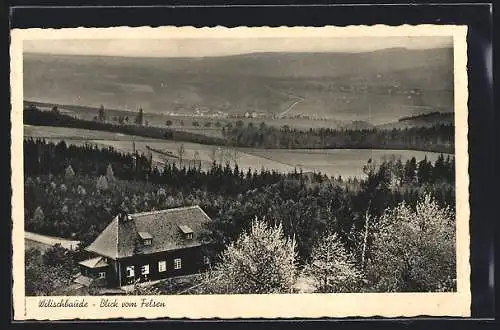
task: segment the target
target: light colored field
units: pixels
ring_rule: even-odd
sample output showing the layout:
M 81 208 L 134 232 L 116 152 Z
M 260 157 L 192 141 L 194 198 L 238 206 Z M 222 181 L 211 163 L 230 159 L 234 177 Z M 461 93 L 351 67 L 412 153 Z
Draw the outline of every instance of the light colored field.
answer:
M 244 149 L 247 153 L 287 164 L 291 166 L 304 171 L 318 171 L 329 176 L 356 177 L 363 177 L 364 175 L 362 168 L 370 158 L 375 161 L 379 162 L 385 159 L 400 159 L 404 162 L 414 156 L 417 161 L 423 160 L 426 155 L 428 160 L 434 162 L 439 155 L 438 153 L 406 150 L 382 150 L 360 149 L 298 149 L 290 150 L 282 149 L 278 150 L 252 149 Z
M 37 137 L 49 139 L 80 140 L 94 140 L 98 139 L 131 141 L 132 139 L 137 140 L 155 140 L 153 139 L 136 136 L 132 136 L 119 133 L 74 128 L 43 126 L 24 125 L 24 137 Z
M 235 157 L 240 169 L 244 170 L 253 169 L 261 170 L 261 168 L 272 169 L 282 172 L 289 172 L 294 170 L 294 167 L 276 160 L 270 159 L 230 148 L 199 144 L 186 142 L 170 141 L 155 140 L 153 141 L 135 141 L 135 147 L 137 151 L 146 153 L 148 150 L 145 146 L 167 153 L 171 153 L 179 158 L 179 150 L 182 144 L 184 151 L 183 157 L 185 165 L 192 160 L 199 160 L 204 168 L 209 167 L 214 160 L 214 155 L 216 161 L 224 163 L 228 160 L 232 166 Z M 103 145 L 111 146 L 118 150 L 129 152 L 133 152 L 133 145 L 131 141 L 94 140 L 93 142 Z M 156 152 L 152 152 L 153 159 L 162 162 L 178 163 L 179 159 L 162 155 Z
M 274 160 L 265 158 L 250 154 L 230 148 L 186 142 L 172 141 L 140 137 L 102 131 L 98 131 L 60 127 L 34 126 L 24 125 L 24 137 L 42 137 L 49 141 L 57 142 L 64 139 L 68 144 L 79 145 L 83 145 L 87 143 L 92 143 L 102 147 L 111 146 L 119 151 L 126 152 L 133 152 L 135 140 L 135 150 L 146 155 L 149 151 L 146 146 L 165 153 L 169 152 L 177 157 L 169 157 L 156 152 L 151 152 L 153 160 L 158 163 L 164 163 L 166 162 L 179 164 L 179 149 L 182 144 L 185 153 L 182 156 L 184 165 L 194 164 L 193 160 L 200 161 L 202 168 L 206 169 L 210 167 L 214 160 L 224 163 L 228 160 L 233 166 L 235 156 L 239 167 L 242 170 L 254 169 L 259 170 L 262 168 L 284 172 L 294 171 L 293 167 Z
M 80 129 L 24 125 L 24 136 L 43 137 L 50 141 L 66 140 L 68 144 L 82 145 L 86 143 L 92 143 L 103 147 L 110 146 L 121 152 L 133 152 L 134 144 L 137 151 L 146 154 L 150 153 L 146 146 L 162 152 L 151 152 L 153 160 L 156 164 L 173 163 L 180 164 L 179 151 L 181 144 L 185 150 L 182 156 L 184 165 L 200 164 L 203 169 L 209 168 L 214 160 L 224 163 L 229 161 L 232 166 L 236 160 L 240 169 L 246 171 L 250 169 L 259 171 L 263 168 L 286 173 L 296 170 L 320 172 L 329 176 L 356 177 L 364 177 L 362 168 L 370 158 L 378 162 L 386 158 L 400 158 L 403 162 L 414 156 L 419 161 L 427 155 L 427 159 L 433 162 L 437 159 L 439 153 L 405 150 L 338 149 L 274 149 L 230 148 L 185 142 L 160 140 L 100 131 L 96 131 Z M 170 153 L 174 156 L 165 155 Z

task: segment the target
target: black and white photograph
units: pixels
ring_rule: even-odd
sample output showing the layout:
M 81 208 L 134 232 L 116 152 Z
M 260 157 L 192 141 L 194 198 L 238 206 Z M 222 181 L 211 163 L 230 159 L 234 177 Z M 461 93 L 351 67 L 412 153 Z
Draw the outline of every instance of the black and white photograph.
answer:
M 155 296 L 179 296 L 319 296 L 331 294 L 363 294 L 393 294 L 459 294 L 466 297 L 467 259 L 460 261 L 460 253 L 467 252 L 468 209 L 466 168 L 466 99 L 457 94 L 465 67 L 457 68 L 456 36 L 443 27 L 443 33 L 424 33 L 420 30 L 389 28 L 387 33 L 369 33 L 376 28 L 366 27 L 367 33 L 314 33 L 319 27 L 301 35 L 297 29 L 267 29 L 265 33 L 205 31 L 151 33 L 147 38 L 138 33 L 63 33 L 65 29 L 47 34 L 24 34 L 20 42 L 18 110 L 20 123 L 18 165 L 20 194 L 19 217 L 15 219 L 23 279 L 23 299 L 34 298 L 39 308 L 72 304 L 75 298 L 101 297 L 97 307 L 114 307 L 115 298 L 154 297 L 139 303 L 167 309 Z

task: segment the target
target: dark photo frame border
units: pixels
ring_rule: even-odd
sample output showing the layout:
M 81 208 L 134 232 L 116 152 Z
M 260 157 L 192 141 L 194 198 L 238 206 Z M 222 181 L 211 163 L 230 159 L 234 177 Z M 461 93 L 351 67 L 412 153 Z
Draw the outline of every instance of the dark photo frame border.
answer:
M 494 264 L 494 223 L 497 217 L 494 211 L 495 202 L 495 170 L 494 137 L 493 80 L 492 66 L 493 28 L 492 6 L 488 4 L 448 4 L 378 5 L 358 4 L 354 5 L 324 4 L 308 5 L 295 1 L 280 5 L 264 4 L 254 1 L 239 6 L 230 1 L 196 1 L 172 2 L 168 5 L 159 1 L 141 1 L 139 7 L 130 0 L 120 1 L 96 1 L 90 6 L 83 6 L 76 1 L 12 1 L 9 18 L 10 28 L 67 28 L 83 26 L 87 27 L 138 26 L 220 26 L 232 27 L 239 26 L 317 26 L 332 25 L 339 26 L 384 24 L 388 25 L 415 24 L 468 25 L 468 67 L 469 147 L 471 260 L 471 288 L 472 294 L 471 313 L 473 319 L 491 319 L 495 316 L 492 271 Z M 343 319 L 344 325 L 353 324 L 357 327 L 363 325 L 384 325 L 387 321 L 380 321 L 370 324 L 361 323 Z M 10 245 L 3 250 L 11 252 L 10 230 L 4 243 Z M 290 321 L 279 321 L 279 325 L 298 325 Z M 329 322 L 316 322 L 307 325 L 315 327 Z M 9 286 L 10 295 L 11 281 L 5 281 Z M 6 100 L 7 106 L 10 109 L 10 101 Z M 457 319 L 447 319 L 453 323 Z M 259 322 L 258 327 L 265 325 Z

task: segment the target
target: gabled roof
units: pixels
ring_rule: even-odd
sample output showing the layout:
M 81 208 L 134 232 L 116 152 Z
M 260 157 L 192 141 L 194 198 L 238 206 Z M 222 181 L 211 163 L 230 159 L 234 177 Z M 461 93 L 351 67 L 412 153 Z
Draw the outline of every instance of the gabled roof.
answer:
M 139 254 L 148 254 L 191 247 L 202 245 L 200 234 L 206 231 L 204 224 L 211 220 L 205 212 L 198 206 L 191 206 L 178 208 L 132 214 L 128 215 L 131 220 L 120 220 L 118 215 L 111 222 L 86 250 L 113 259 L 118 259 L 128 257 Z M 143 245 L 139 233 L 153 233 L 154 237 L 152 245 Z M 194 239 L 186 240 L 179 230 L 182 225 L 186 226 L 192 230 Z
M 107 267 L 108 265 L 108 263 L 103 259 L 105 258 L 100 256 L 95 258 L 89 259 L 79 262 L 79 264 L 88 268 L 96 268 Z

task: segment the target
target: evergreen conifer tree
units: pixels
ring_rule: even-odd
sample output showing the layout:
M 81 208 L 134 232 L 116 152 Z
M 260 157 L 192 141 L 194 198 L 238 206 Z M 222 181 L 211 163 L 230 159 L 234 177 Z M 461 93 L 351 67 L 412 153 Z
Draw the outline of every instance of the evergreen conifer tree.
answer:
M 100 191 L 105 191 L 109 189 L 108 181 L 107 180 L 105 176 L 100 176 L 97 181 L 96 185 L 96 189 Z
M 68 166 L 65 171 L 65 177 L 68 179 L 73 178 L 75 175 L 75 173 L 71 165 L 68 165 Z

